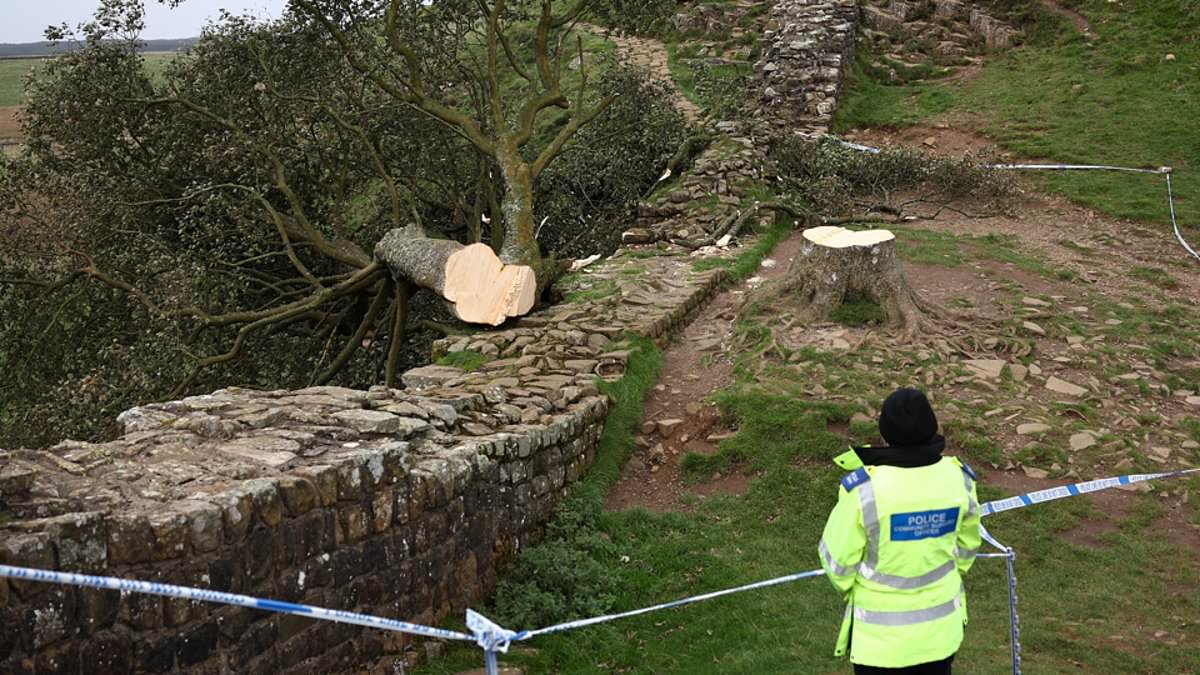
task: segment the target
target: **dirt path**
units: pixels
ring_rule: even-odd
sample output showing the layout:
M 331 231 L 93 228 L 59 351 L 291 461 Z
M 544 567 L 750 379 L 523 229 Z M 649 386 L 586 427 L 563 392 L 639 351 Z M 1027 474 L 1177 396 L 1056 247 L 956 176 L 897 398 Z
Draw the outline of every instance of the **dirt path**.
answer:
M 675 84 L 668 65 L 668 55 L 665 46 L 659 40 L 620 35 L 600 26 L 588 24 L 579 24 L 580 28 L 594 34 L 603 36 L 615 44 L 624 61 L 636 67 L 648 70 L 654 78 L 669 85 L 674 94 L 673 98 L 676 106 L 691 123 L 699 122 L 703 116 L 702 109 L 684 96 Z
M 742 494 L 748 491 L 752 477 L 736 472 L 693 485 L 684 482 L 680 469 L 681 460 L 689 452 L 710 455 L 716 453 L 721 439 L 732 434 L 723 424 L 719 412 L 708 400 L 709 395 L 733 383 L 733 362 L 729 343 L 737 315 L 748 292 L 784 272 L 802 245 L 798 232 L 777 246 L 756 275 L 717 296 L 666 350 L 658 384 L 645 403 L 641 447 L 625 465 L 621 477 L 608 495 L 606 509 L 616 511 L 641 507 L 655 512 L 691 510 L 688 503 L 692 496 L 704 497 L 719 494 Z M 668 435 L 662 431 L 672 424 L 672 419 L 681 421 Z
M 1092 28 L 1089 21 L 1083 16 L 1077 12 L 1068 8 L 1062 6 L 1054 0 L 1040 0 L 1043 7 L 1049 11 L 1067 19 L 1090 41 L 1098 37 Z

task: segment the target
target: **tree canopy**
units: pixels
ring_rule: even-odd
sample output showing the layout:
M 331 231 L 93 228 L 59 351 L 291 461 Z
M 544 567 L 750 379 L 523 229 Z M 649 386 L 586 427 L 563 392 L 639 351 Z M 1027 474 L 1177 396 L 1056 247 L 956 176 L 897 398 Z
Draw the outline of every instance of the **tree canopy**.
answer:
M 686 136 L 683 121 L 652 83 L 611 61 L 601 40 L 573 29 L 590 4 L 506 0 L 294 0 L 283 19 L 267 22 L 227 14 L 157 79 L 146 74 L 138 49 L 143 7 L 137 0 L 104 0 L 95 18 L 72 36 L 84 46 L 48 63 L 29 83 L 25 154 L 0 166 L 0 197 L 7 246 L 0 273 L 0 308 L 13 320 L 0 329 L 0 361 L 23 366 L 0 390 L 8 411 L 0 421 L 11 439 L 46 439 L 31 423 L 57 417 L 63 433 L 95 434 L 95 421 L 140 400 L 233 384 L 278 387 L 315 383 L 394 384 L 398 370 L 413 362 L 405 328 L 415 310 L 423 321 L 445 313 L 431 298 L 411 300 L 417 281 L 375 255 L 386 235 L 490 245 L 504 262 L 531 267 L 542 290 L 557 272 L 556 258 L 614 242 L 595 219 L 623 217 Z

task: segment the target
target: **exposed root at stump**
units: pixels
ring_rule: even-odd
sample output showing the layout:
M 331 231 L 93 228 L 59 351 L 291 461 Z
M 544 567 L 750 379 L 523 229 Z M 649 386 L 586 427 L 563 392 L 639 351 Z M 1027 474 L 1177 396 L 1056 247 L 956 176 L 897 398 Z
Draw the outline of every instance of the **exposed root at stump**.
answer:
M 887 230 L 852 231 L 839 227 L 824 226 L 805 229 L 803 247 L 785 274 L 750 298 L 744 311 L 759 316 L 773 316 L 789 326 L 831 321 L 834 310 L 845 303 L 870 301 L 880 307 L 884 333 L 900 343 L 945 341 L 952 350 L 970 357 L 977 357 L 988 340 L 969 327 L 987 321 L 957 314 L 922 298 L 909 286 L 895 252 L 895 236 Z M 762 355 L 766 356 L 773 349 L 786 358 L 773 336 Z

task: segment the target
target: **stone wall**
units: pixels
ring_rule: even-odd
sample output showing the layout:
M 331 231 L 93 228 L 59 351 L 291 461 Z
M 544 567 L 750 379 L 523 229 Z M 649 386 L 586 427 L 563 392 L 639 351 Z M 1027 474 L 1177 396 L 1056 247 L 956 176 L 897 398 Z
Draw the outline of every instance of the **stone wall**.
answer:
M 66 442 L 47 450 L 0 451 L 0 563 L 159 581 L 431 623 L 483 601 L 495 587 L 498 565 L 539 532 L 561 494 L 591 466 L 609 404 L 595 378 L 621 378 L 629 355 L 614 338 L 628 332 L 665 340 L 725 279 L 722 271 L 696 272 L 686 256 L 621 257 L 571 280 L 568 301 L 533 315 L 506 330 L 444 340 L 436 347 L 443 353 L 471 350 L 493 359 L 475 373 L 437 366 L 406 372 L 406 389 L 358 391 L 329 387 L 270 392 L 235 389 L 135 409 L 122 414 L 126 435 L 110 444 Z M 0 673 L 321 673 L 354 671 L 386 654 L 417 655 L 406 637 L 295 617 L 147 596 L 0 580 Z
M 862 8 L 865 37 L 872 51 L 892 63 L 875 62 L 876 69 L 885 72 L 890 68 L 929 65 L 945 67 L 976 63 L 979 56 L 988 50 L 1008 48 L 1018 37 L 1018 30 L 965 0 L 867 0 Z
M 764 47 L 762 58 L 754 65 L 761 92 L 760 104 L 754 114 L 762 123 L 784 131 L 823 133 L 827 131 L 841 93 L 847 70 L 852 66 L 859 19 L 857 0 L 778 0 L 772 10 L 771 19 L 763 35 Z

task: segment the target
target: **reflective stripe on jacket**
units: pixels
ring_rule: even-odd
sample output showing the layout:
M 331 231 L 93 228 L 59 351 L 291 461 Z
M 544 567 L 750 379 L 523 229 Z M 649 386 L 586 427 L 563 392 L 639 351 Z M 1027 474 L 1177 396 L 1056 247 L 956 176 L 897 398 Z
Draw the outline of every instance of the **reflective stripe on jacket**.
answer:
M 835 655 L 844 655 L 849 645 L 852 663 L 887 668 L 899 668 L 944 659 L 959 651 L 967 616 L 962 576 L 970 569 L 981 544 L 979 508 L 973 471 L 956 458 L 945 457 L 933 465 L 913 468 L 878 466 L 861 468 L 843 478 L 837 505 L 829 517 L 818 549 L 826 574 L 848 603 Z

